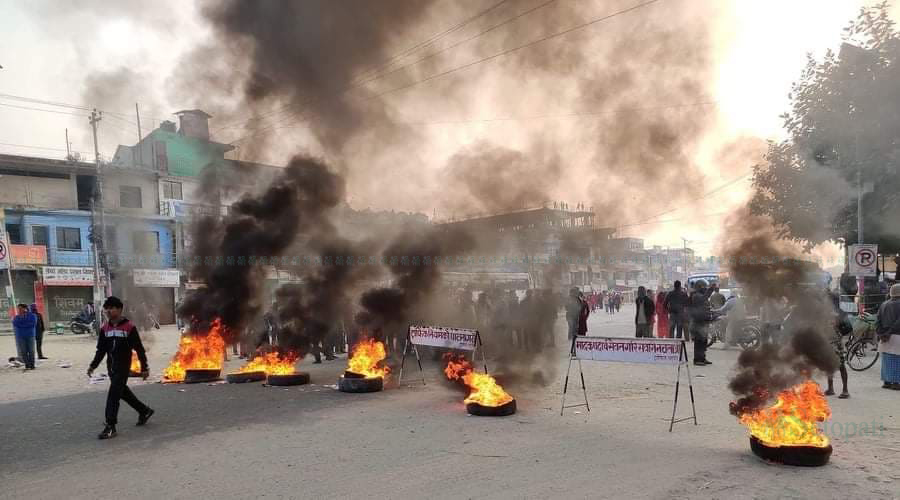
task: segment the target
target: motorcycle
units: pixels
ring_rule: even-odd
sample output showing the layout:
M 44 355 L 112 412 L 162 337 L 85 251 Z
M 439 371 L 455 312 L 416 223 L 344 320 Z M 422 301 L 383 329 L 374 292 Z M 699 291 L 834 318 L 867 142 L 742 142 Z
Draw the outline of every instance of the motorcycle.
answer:
M 93 333 L 94 323 L 94 317 L 89 317 L 83 314 L 79 314 L 71 319 L 69 326 L 72 333 L 77 335 Z

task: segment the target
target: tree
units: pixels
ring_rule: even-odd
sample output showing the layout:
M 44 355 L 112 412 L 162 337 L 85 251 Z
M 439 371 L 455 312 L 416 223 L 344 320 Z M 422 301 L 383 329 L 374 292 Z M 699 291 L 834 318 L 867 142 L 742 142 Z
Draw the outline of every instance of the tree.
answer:
M 888 15 L 889 5 L 884 2 L 875 6 L 861 9 L 859 16 L 844 31 L 845 42 L 839 54 L 829 51 L 821 62 L 810 57 L 799 81 L 793 84 L 791 94 L 791 111 L 781 116 L 790 137 L 783 142 L 770 142 L 764 164 L 754 166 L 753 184 L 756 190 L 749 206 L 754 214 L 770 216 L 774 220 L 780 236 L 804 245 L 807 249 L 826 241 L 857 242 L 857 174 L 864 183 L 873 182 L 874 190 L 863 197 L 864 231 L 866 242 L 878 243 L 882 252 L 900 252 L 900 179 L 897 174 L 900 163 L 900 36 Z

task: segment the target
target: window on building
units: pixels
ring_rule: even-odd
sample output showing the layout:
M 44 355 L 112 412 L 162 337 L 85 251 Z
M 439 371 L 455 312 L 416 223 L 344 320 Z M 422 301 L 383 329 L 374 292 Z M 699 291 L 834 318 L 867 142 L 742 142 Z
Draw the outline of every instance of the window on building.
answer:
M 123 186 L 125 185 L 119 187 L 120 201 L 120 207 L 125 208 L 142 208 L 142 203 L 141 188 L 136 186 Z
M 41 245 L 49 248 L 49 230 L 47 226 L 42 226 L 36 225 L 31 227 L 32 233 L 32 245 Z
M 180 182 L 166 181 L 161 181 L 162 184 L 163 196 L 164 199 L 183 200 L 182 189 L 182 185 Z
M 142 254 L 159 253 L 160 249 L 159 233 L 155 231 L 135 231 L 133 234 L 133 244 L 134 252 Z
M 80 229 L 78 228 L 57 227 L 56 231 L 57 237 L 57 248 L 61 250 L 82 250 L 81 242 Z
M 8 238 L 10 244 L 23 244 L 21 230 L 21 226 L 17 224 L 6 224 L 6 230 Z

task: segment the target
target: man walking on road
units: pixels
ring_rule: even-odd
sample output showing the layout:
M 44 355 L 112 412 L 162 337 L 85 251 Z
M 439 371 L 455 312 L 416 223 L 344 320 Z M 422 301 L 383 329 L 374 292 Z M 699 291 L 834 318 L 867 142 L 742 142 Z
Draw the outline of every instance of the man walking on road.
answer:
M 664 304 L 665 310 L 669 315 L 669 338 L 681 338 L 685 332 L 685 328 L 687 320 L 687 314 L 686 310 L 689 300 L 687 293 L 682 288 L 682 284 L 678 279 L 674 283 L 674 288 L 667 296 Z
M 37 319 L 35 315 L 29 312 L 26 304 L 18 304 L 17 309 L 17 314 L 12 320 L 14 331 L 16 344 L 19 360 L 25 364 L 25 371 L 31 370 L 35 370 L 35 330 Z
M 106 422 L 104 430 L 98 435 L 98 439 L 108 439 L 116 436 L 117 417 L 121 398 L 139 413 L 138 425 L 144 425 L 155 411 L 141 402 L 127 386 L 127 381 L 129 376 L 132 350 L 136 352 L 141 365 L 141 375 L 145 380 L 150 375 L 146 354 L 136 327 L 133 323 L 122 315 L 123 305 L 122 301 L 116 297 L 110 296 L 103 304 L 108 320 L 101 328 L 98 338 L 96 353 L 87 371 L 89 377 L 106 355 L 110 386 L 107 398 L 105 414 Z

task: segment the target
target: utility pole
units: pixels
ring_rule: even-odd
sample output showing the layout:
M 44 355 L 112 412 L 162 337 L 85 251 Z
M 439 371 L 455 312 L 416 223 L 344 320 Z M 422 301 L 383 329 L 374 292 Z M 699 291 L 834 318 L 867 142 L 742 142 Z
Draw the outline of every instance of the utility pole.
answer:
M 72 158 L 70 149 L 70 145 L 68 135 L 68 130 L 66 127 L 65 131 L 66 145 L 67 154 L 66 158 L 67 160 L 71 160 Z
M 136 145 L 138 149 L 138 153 L 139 159 L 138 161 L 139 165 L 143 166 L 142 149 L 140 145 L 142 138 L 142 134 L 140 118 L 139 112 L 138 103 L 135 103 L 136 117 L 137 121 L 138 137 L 138 141 Z
M 103 240 L 105 236 L 105 217 L 104 202 L 102 190 L 102 163 L 98 145 L 97 124 L 102 120 L 102 113 L 93 108 L 89 121 L 92 128 L 94 146 L 96 174 L 94 199 L 92 205 L 92 223 L 95 215 L 99 212 L 100 226 L 99 236 L 94 230 L 93 244 L 95 284 L 94 293 L 95 310 L 104 297 L 104 291 L 101 286 L 101 277 L 106 277 L 106 273 L 100 273 L 105 267 L 103 260 L 105 256 Z M 107 276 L 107 286 L 111 289 L 111 284 Z M 98 322 L 100 317 L 98 313 L 96 317 Z

